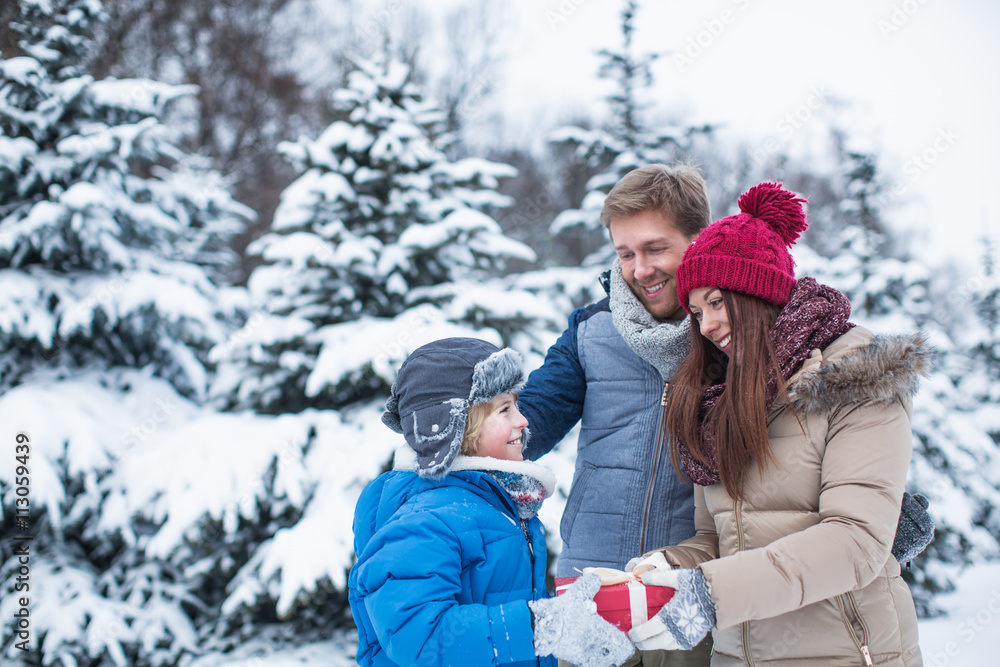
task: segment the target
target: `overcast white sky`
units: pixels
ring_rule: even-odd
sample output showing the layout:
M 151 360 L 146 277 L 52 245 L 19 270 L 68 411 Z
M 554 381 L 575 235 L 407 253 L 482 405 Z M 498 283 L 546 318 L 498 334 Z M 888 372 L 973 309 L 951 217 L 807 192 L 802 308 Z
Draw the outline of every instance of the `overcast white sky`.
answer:
M 836 97 L 854 102 L 857 113 L 851 124 L 858 139 L 881 152 L 886 176 L 914 203 L 898 213 L 893 223 L 914 230 L 916 250 L 932 263 L 949 256 L 974 271 L 980 259 L 978 240 L 987 224 L 994 239 L 1000 232 L 1000 209 L 993 191 L 1000 180 L 1000 131 L 994 119 L 1000 85 L 1000 4 L 992 0 L 841 0 L 837 3 L 784 0 L 716 0 L 686 2 L 645 0 L 638 15 L 636 41 L 642 50 L 671 51 L 657 63 L 657 90 L 664 108 L 684 110 L 686 121 L 725 122 L 753 141 L 784 140 L 791 146 L 807 143 L 810 109 Z M 548 127 L 581 108 L 598 109 L 605 90 L 596 81 L 596 49 L 619 45 L 618 17 L 623 3 L 605 0 L 512 0 L 517 9 L 499 100 L 511 116 L 523 118 L 526 129 Z M 797 113 L 805 120 L 792 133 L 786 117 Z

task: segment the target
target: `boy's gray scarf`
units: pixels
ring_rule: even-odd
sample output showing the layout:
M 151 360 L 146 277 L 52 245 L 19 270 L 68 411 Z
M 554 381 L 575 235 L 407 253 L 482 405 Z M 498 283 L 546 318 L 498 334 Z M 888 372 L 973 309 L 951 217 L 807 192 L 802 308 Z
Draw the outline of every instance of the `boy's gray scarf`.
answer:
M 639 356 L 657 369 L 665 381 L 669 382 L 675 371 L 690 349 L 690 325 L 687 318 L 675 322 L 658 320 L 649 313 L 632 291 L 624 279 L 620 262 L 616 259 L 610 272 L 610 309 L 615 327 L 632 350 Z
M 491 477 L 507 492 L 514 504 L 521 519 L 529 520 L 535 517 L 547 495 L 547 491 L 542 481 L 528 474 L 509 471 L 493 470 L 483 470 L 483 472 Z

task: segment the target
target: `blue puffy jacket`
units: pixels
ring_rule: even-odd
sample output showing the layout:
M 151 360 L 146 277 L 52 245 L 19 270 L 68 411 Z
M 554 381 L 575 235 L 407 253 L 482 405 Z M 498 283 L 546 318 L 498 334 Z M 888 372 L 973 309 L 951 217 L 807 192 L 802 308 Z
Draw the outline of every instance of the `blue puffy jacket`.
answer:
M 551 450 L 579 420 L 581 424 L 574 477 L 561 524 L 562 549 L 557 565 L 557 576 L 573 576 L 586 566 L 624 568 L 629 559 L 654 548 L 676 544 L 694 535 L 693 489 L 677 477 L 660 433 L 661 401 L 665 381 L 657 370 L 631 349 L 613 324 L 608 298 L 572 312 L 567 329 L 547 353 L 543 365 L 531 373 L 519 396 L 518 406 L 532 429 L 524 457 L 534 460 Z
M 410 471 L 396 470 L 382 474 L 364 489 L 357 504 L 354 522 L 356 562 L 349 575 L 349 600 L 359 632 L 358 663 L 362 665 L 541 665 L 555 667 L 556 659 L 535 657 L 530 612 L 526 601 L 549 597 L 545 586 L 546 548 L 542 524 L 537 518 L 521 521 L 509 496 L 490 475 L 474 470 L 452 471 L 439 480 L 427 480 Z

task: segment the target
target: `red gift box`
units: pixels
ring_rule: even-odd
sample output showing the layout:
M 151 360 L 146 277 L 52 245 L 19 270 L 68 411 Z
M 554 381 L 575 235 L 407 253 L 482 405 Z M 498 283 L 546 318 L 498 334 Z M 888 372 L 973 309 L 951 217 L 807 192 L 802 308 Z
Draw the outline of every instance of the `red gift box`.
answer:
M 670 600 L 674 593 L 674 588 L 662 586 L 653 586 L 647 587 L 638 580 L 631 580 L 623 583 L 603 585 L 593 598 L 599 615 L 623 631 L 627 631 L 652 617 Z M 578 577 L 557 577 L 554 581 L 557 595 L 562 594 Z

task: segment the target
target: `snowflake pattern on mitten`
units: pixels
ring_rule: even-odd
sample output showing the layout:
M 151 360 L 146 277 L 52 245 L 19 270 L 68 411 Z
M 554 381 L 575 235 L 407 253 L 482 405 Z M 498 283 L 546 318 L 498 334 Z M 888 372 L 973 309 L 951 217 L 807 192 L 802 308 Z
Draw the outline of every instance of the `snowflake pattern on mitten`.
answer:
M 690 650 L 702 640 L 716 623 L 716 608 L 710 594 L 710 588 L 708 583 L 700 569 L 678 571 L 678 584 L 674 595 L 658 614 L 661 620 L 683 649 Z

